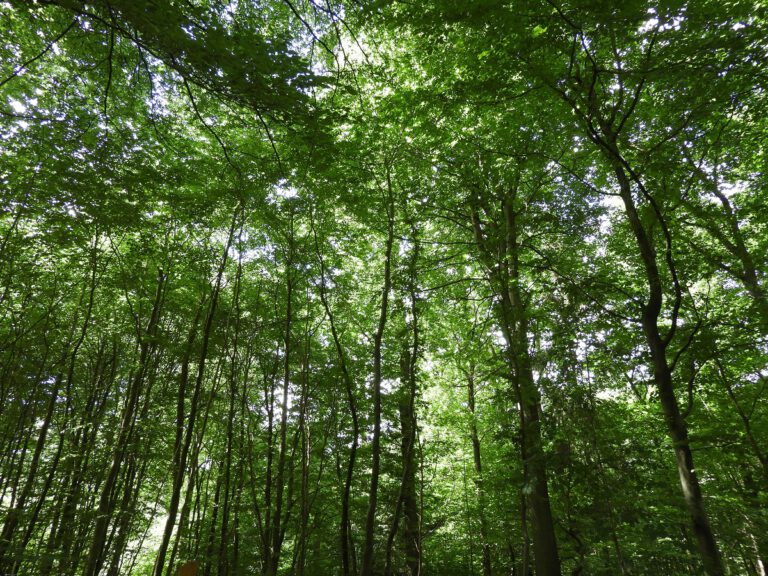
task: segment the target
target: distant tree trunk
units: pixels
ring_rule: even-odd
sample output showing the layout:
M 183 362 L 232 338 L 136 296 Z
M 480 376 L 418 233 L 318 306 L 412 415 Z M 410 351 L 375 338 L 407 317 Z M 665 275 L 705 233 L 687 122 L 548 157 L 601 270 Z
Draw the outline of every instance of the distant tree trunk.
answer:
M 272 517 L 271 540 L 266 570 L 266 576 L 277 576 L 281 553 L 283 529 L 283 513 L 287 451 L 288 404 L 290 388 L 292 340 L 293 304 L 293 293 L 295 277 L 295 273 L 292 269 L 294 265 L 294 246 L 293 215 L 291 215 L 288 254 L 285 265 L 286 299 L 286 311 L 283 344 L 284 348 L 282 397 L 280 407 L 279 441 L 277 467 L 275 479 L 275 505 Z
M 218 520 L 224 477 L 222 474 L 217 474 L 212 511 L 210 515 L 210 522 L 208 532 L 207 544 L 205 550 L 205 556 L 201 561 L 204 565 L 203 572 L 203 576 L 210 576 L 214 557 L 217 522 Z
M 242 274 L 242 259 L 243 247 L 238 245 L 238 258 L 234 290 L 234 307 L 235 323 L 231 354 L 229 359 L 230 367 L 228 378 L 228 390 L 229 400 L 226 429 L 226 443 L 224 459 L 224 478 L 221 526 L 219 538 L 218 561 L 217 576 L 226 576 L 229 571 L 230 563 L 229 534 L 232 466 L 234 437 L 234 427 L 236 415 L 238 388 L 240 331 L 242 314 L 240 302 Z M 238 240 L 243 238 L 243 223 L 241 222 Z
M 403 477 L 404 537 L 406 564 L 409 576 L 420 576 L 422 556 L 421 551 L 420 512 L 417 497 L 417 471 L 416 448 L 418 424 L 416 408 L 416 402 L 418 394 L 418 379 L 417 369 L 419 357 L 421 353 L 419 295 L 417 279 L 417 267 L 419 263 L 420 245 L 417 228 L 411 224 L 413 246 L 408 265 L 408 288 L 410 300 L 411 332 L 411 347 L 406 352 L 401 361 L 404 369 L 404 379 L 408 384 L 408 399 L 401 399 L 400 405 L 402 440 L 401 451 L 404 463 Z
M 483 476 L 480 441 L 477 424 L 475 386 L 475 367 L 473 363 L 466 374 L 468 407 L 470 414 L 470 438 L 472 446 L 474 468 L 475 472 L 475 482 L 478 500 L 478 513 L 480 525 L 480 541 L 482 549 L 482 558 L 483 576 L 492 576 L 492 570 L 491 551 L 488 536 L 488 523 L 486 513 L 486 497 Z
M 310 367 L 309 360 L 311 340 L 308 327 L 305 337 L 303 365 L 301 379 L 301 396 L 300 401 L 299 424 L 301 459 L 300 499 L 299 526 L 297 537 L 297 547 L 295 576 L 304 576 L 306 561 L 310 511 L 310 497 L 309 482 L 311 447 L 311 441 L 308 420 L 309 389 Z
M 92 315 L 97 284 L 98 242 L 98 235 L 95 235 L 92 246 L 88 285 L 84 289 L 79 303 L 82 307 L 84 297 L 87 293 L 86 309 L 77 339 L 72 343 L 72 332 L 69 339 L 71 347 L 66 345 L 62 359 L 68 365 L 66 380 L 61 372 L 55 377 L 44 419 L 35 446 L 35 450 L 25 482 L 14 509 L 9 510 L 0 535 L 0 573 L 6 572 L 15 575 L 20 565 L 9 551 L 22 512 L 26 507 L 37 479 L 40 462 L 63 383 L 67 399 L 71 394 L 77 355 L 85 339 Z M 65 433 L 61 433 L 56 451 L 48 470 L 47 476 L 23 535 L 23 549 L 32 537 L 38 517 L 54 479 L 63 449 Z M 75 323 L 71 328 L 75 331 Z M 70 413 L 67 409 L 65 416 Z
M 102 489 L 96 514 L 94 532 L 86 561 L 85 576 L 97 576 L 101 569 L 107 551 L 105 546 L 108 527 L 112 519 L 116 492 L 115 488 L 120 470 L 126 458 L 126 452 L 131 440 L 138 406 L 151 356 L 157 344 L 157 328 L 159 323 L 162 297 L 163 298 L 165 275 L 159 270 L 155 298 L 145 337 L 140 339 L 139 365 L 126 393 L 127 397 L 123 406 L 120 428 L 114 443 L 114 449 L 108 473 Z

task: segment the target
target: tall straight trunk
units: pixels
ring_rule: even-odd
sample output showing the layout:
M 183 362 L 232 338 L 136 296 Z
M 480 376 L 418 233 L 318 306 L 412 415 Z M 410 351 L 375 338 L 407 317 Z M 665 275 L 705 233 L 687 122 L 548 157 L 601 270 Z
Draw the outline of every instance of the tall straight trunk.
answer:
M 650 351 L 654 381 L 658 391 L 666 424 L 673 446 L 680 482 L 698 549 L 706 573 L 711 576 L 723 576 L 725 571 L 718 547 L 706 513 L 699 482 L 695 470 L 689 439 L 687 425 L 680 411 L 674 388 L 672 369 L 667 357 L 667 349 L 676 326 L 676 316 L 666 338 L 662 336 L 659 325 L 664 295 L 653 242 L 638 213 L 632 193 L 630 176 L 623 163 L 614 138 L 603 143 L 605 152 L 614 169 L 619 185 L 628 220 L 642 261 L 647 283 L 648 299 L 642 308 L 641 322 L 647 345 Z M 671 257 L 671 239 L 667 236 L 667 263 L 670 268 L 670 273 L 675 274 Z
M 477 425 L 475 383 L 475 367 L 473 363 L 466 375 L 467 381 L 467 403 L 470 414 L 470 437 L 471 441 L 475 474 L 475 482 L 478 501 L 478 514 L 480 525 L 480 541 L 482 549 L 482 558 L 483 576 L 492 576 L 491 551 L 488 536 L 488 524 L 486 512 L 486 498 L 483 474 L 480 439 Z
M 404 442 L 400 449 L 404 459 L 403 505 L 404 509 L 404 547 L 408 576 L 420 576 L 422 564 L 422 549 L 420 525 L 421 521 L 421 514 L 417 497 L 417 473 L 416 446 L 418 434 L 418 422 L 416 408 L 416 403 L 418 392 L 418 377 L 417 370 L 419 357 L 421 353 L 419 294 L 417 276 L 421 246 L 416 225 L 411 221 L 411 230 L 413 245 L 408 265 L 408 288 L 410 300 L 411 332 L 411 346 L 406 355 L 404 365 L 407 369 L 406 379 L 409 391 L 407 402 L 401 405 L 405 412 L 401 414 L 401 420 L 405 425 L 402 430 Z
M 206 516 L 208 501 L 208 489 L 210 484 L 211 474 L 201 474 L 202 466 L 199 461 L 214 399 L 217 395 L 225 362 L 220 360 L 216 365 L 213 377 L 213 386 L 202 409 L 202 419 L 195 433 L 195 438 L 188 461 L 189 477 L 186 483 L 186 493 L 179 518 L 179 524 L 174 540 L 171 557 L 168 566 L 169 574 L 174 572 L 176 554 L 181 554 L 187 557 L 197 558 L 202 540 L 202 521 Z M 205 481 L 205 488 L 204 495 L 202 485 Z M 220 477 L 217 475 L 217 485 Z
M 403 309 L 404 322 L 405 326 L 400 359 L 400 371 L 401 389 L 399 395 L 398 408 L 400 420 L 402 476 L 394 513 L 386 544 L 384 576 L 391 576 L 393 572 L 392 561 L 394 542 L 400 523 L 401 511 L 403 518 L 403 540 L 407 576 L 419 576 L 421 565 L 419 522 L 419 511 L 416 490 L 417 485 L 416 446 L 417 430 L 416 399 L 418 390 L 417 379 L 417 365 L 420 352 L 420 338 L 417 282 L 416 278 L 420 247 L 415 226 L 411 221 L 411 238 L 413 245 L 408 258 L 403 300 L 410 299 L 410 307 Z
M 112 552 L 106 576 L 118 576 L 121 559 L 125 556 L 130 530 L 136 515 L 136 510 L 139 499 L 140 489 L 147 470 L 148 460 L 144 459 L 141 463 L 139 469 L 135 472 L 136 462 L 135 455 L 128 467 L 122 489 L 123 491 L 117 522 L 113 529 L 113 534 L 110 538 L 113 543 L 106 548 Z
M 334 345 L 336 349 L 349 410 L 352 421 L 352 440 L 348 457 L 341 501 L 341 516 L 339 528 L 339 545 L 342 565 L 342 576 L 349 576 L 357 574 L 353 540 L 351 534 L 350 508 L 351 492 L 351 487 L 353 479 L 360 433 L 359 422 L 354 383 L 350 374 L 346 360 L 346 355 L 339 336 L 334 316 L 329 304 L 326 288 L 325 266 L 313 222 L 313 231 L 317 258 L 320 264 L 321 280 L 319 289 L 322 304 L 328 318 Z
M 229 570 L 229 532 L 231 488 L 232 465 L 234 438 L 234 426 L 236 414 L 236 403 L 238 390 L 239 346 L 241 315 L 240 299 L 242 274 L 242 246 L 239 253 L 234 292 L 234 304 L 235 324 L 228 382 L 229 386 L 229 402 L 226 431 L 226 438 L 223 497 L 221 527 L 219 538 L 218 563 L 218 576 L 226 576 Z M 238 238 L 242 238 L 243 234 L 242 224 Z
M 185 419 L 184 399 L 186 385 L 182 376 L 177 407 L 177 441 L 183 434 L 183 441 L 176 448 L 178 452 L 173 473 L 173 485 L 168 510 L 168 517 L 164 528 L 153 571 L 153 576 L 163 576 L 166 555 L 176 521 L 187 464 L 187 459 L 192 441 L 202 388 L 209 345 L 213 322 L 217 307 L 225 268 L 232 243 L 237 219 L 243 208 L 242 203 L 234 212 L 228 236 L 212 291 L 202 336 L 202 340 L 195 383 L 190 403 L 189 413 L 186 418 L 186 427 L 184 431 Z M 190 348 L 194 341 L 194 326 L 188 344 Z
M 213 505 L 208 534 L 207 543 L 205 551 L 203 576 L 210 576 L 213 564 L 216 534 L 217 532 L 217 525 L 221 500 L 223 483 L 225 479 L 225 475 L 217 474 Z
M 15 554 L 11 545 L 19 522 L 37 480 L 37 472 L 50 427 L 52 423 L 56 404 L 62 379 L 61 374 L 55 378 L 53 388 L 49 397 L 45 415 L 35 444 L 35 448 L 25 481 L 14 507 L 8 510 L 0 537 L 0 573 L 10 573 L 15 562 Z M 30 534 L 35 524 L 36 513 L 28 523 Z M 50 473 L 49 478 L 53 476 L 53 469 Z
M 50 350 L 50 345 L 46 338 L 43 355 L 33 378 L 35 385 L 34 401 L 20 403 L 20 413 L 13 431 L 10 433 L 9 446 L 0 457 L 0 461 L 7 472 L 0 471 L 0 475 L 6 478 L 0 493 L 0 501 L 9 502 L 8 510 L 14 510 L 16 506 L 16 501 L 25 469 L 24 465 L 29 452 L 29 444 L 33 441 L 35 429 L 26 423 L 37 421 L 40 404 L 37 400 L 37 396 L 43 387 L 42 376 L 50 368 L 48 361 Z M 47 330 L 48 324 L 47 320 L 42 330 Z M 7 499 L 7 490 L 11 491 L 10 499 Z M 4 394 L 2 385 L 0 385 L 0 395 Z M 5 383 L 5 372 L 0 378 Z M 9 447 L 15 441 L 15 447 Z M 18 454 L 18 464 L 16 459 Z M 15 473 L 12 472 L 15 467 Z
M 157 329 L 159 322 L 165 277 L 161 269 L 158 274 L 157 285 L 154 302 L 145 335 L 140 344 L 139 365 L 129 387 L 123 409 L 120 426 L 114 445 L 112 460 L 100 495 L 93 535 L 85 566 L 84 576 L 97 576 L 103 564 L 106 552 L 105 541 L 109 524 L 112 520 L 116 485 L 121 467 L 126 458 L 126 451 L 131 441 L 131 434 L 149 363 L 150 356 L 156 345 Z
M 372 387 L 374 425 L 371 446 L 372 455 L 371 478 L 369 493 L 369 503 L 365 525 L 365 536 L 361 572 L 361 576 L 373 576 L 375 526 L 380 468 L 381 446 L 381 419 L 382 415 L 381 396 L 382 370 L 382 342 L 387 319 L 389 292 L 391 288 L 391 260 L 394 237 L 394 202 L 391 176 L 388 166 L 387 171 L 387 188 L 388 192 L 387 209 L 387 236 L 385 249 L 384 276 L 379 321 L 374 337 Z
M 387 553 L 387 569 L 385 573 L 391 574 L 391 550 L 399 519 L 399 509 L 401 504 L 403 517 L 403 542 L 407 576 L 419 576 L 421 569 L 421 548 L 419 524 L 420 520 L 417 496 L 417 487 L 416 442 L 417 420 L 415 408 L 415 401 L 417 390 L 416 386 L 415 367 L 410 353 L 403 360 L 403 374 L 408 385 L 407 395 L 402 396 L 399 403 L 399 411 L 401 427 L 401 455 L 403 470 L 398 504 L 388 542 Z
M 507 198 L 503 206 L 506 228 L 506 255 L 507 265 L 505 271 L 508 277 L 503 279 L 507 297 L 502 296 L 502 303 L 506 302 L 508 309 L 506 325 L 513 369 L 513 377 L 519 389 L 523 433 L 522 441 L 525 445 L 525 454 L 529 475 L 529 500 L 533 527 L 534 559 L 537 576 L 555 576 L 562 573 L 554 529 L 554 522 L 549 501 L 546 461 L 543 449 L 540 418 L 541 408 L 540 394 L 534 378 L 528 340 L 529 327 L 526 306 L 522 294 L 519 262 L 520 250 L 517 214 L 514 204 L 517 190 L 513 190 L 513 195 Z
M 287 438 L 288 404 L 290 389 L 292 338 L 294 274 L 292 270 L 294 263 L 293 217 L 291 215 L 289 246 L 289 252 L 285 265 L 285 275 L 287 288 L 286 297 L 286 312 L 284 328 L 284 342 L 283 374 L 280 422 L 279 427 L 279 439 L 277 468 L 275 478 L 275 505 L 272 517 L 271 540 L 267 562 L 266 576 L 277 576 L 281 552 L 282 542 L 283 512 L 287 451 Z
M 112 527 L 114 542 L 112 546 L 112 556 L 107 573 L 108 576 L 116 576 L 120 569 L 133 524 L 136 520 L 139 501 L 139 496 L 148 467 L 149 461 L 140 457 L 140 448 L 143 444 L 141 428 L 131 435 L 132 444 L 128 457 L 131 462 L 127 473 L 123 474 L 122 485 L 118 484 L 123 493 L 118 522 Z M 153 404 L 152 391 L 156 382 L 160 359 L 160 355 L 156 355 L 146 378 L 146 387 L 137 421 L 146 422 L 150 408 Z M 137 467 L 139 472 L 134 472 Z
M 274 471 L 275 436 L 274 431 L 276 375 L 279 366 L 275 366 L 268 376 L 265 371 L 263 378 L 264 384 L 264 401 L 267 413 L 266 466 L 266 477 L 264 483 L 264 509 L 263 520 L 258 516 L 260 531 L 262 551 L 261 555 L 262 563 L 262 573 L 266 576 L 271 558 L 271 548 L 272 513 L 273 499 L 272 495 Z
M 525 483 L 525 496 L 531 513 L 534 561 L 537 576 L 560 576 L 561 568 L 548 492 L 547 469 L 543 447 L 540 418 L 541 406 L 540 395 L 533 373 L 528 340 L 528 313 L 521 289 L 522 281 L 519 268 L 520 248 L 516 206 L 517 182 L 505 195 L 501 206 L 503 221 L 483 225 L 480 214 L 481 198 L 473 202 L 471 206 L 475 239 L 480 255 L 489 271 L 492 288 L 499 298 L 497 309 L 501 330 L 507 344 L 507 360 L 510 370 L 513 389 L 519 407 L 520 427 L 520 447 Z M 498 237 L 489 237 L 489 232 L 495 233 Z
M 72 565 L 72 548 L 74 541 L 77 508 L 82 494 L 81 488 L 88 456 L 85 441 L 86 435 L 83 421 L 76 418 L 75 394 L 73 390 L 75 383 L 76 362 L 75 357 L 84 341 L 88 322 L 92 315 L 94 301 L 93 294 L 89 299 L 89 305 L 86 315 L 87 320 L 70 358 L 65 386 L 65 414 L 72 424 L 66 428 L 62 438 L 69 445 L 68 456 L 63 462 L 62 466 L 64 479 L 61 485 L 64 489 L 61 507 L 61 520 L 53 541 L 53 547 L 59 554 L 58 570 L 64 573 L 74 572 L 76 567 Z M 91 259 L 94 274 L 96 273 L 98 253 L 99 235 L 95 233 L 93 241 Z M 80 387 L 87 390 L 87 384 L 83 378 Z M 92 282 L 96 281 L 93 275 Z
M 310 365 L 309 361 L 311 337 L 308 324 L 305 339 L 303 366 L 301 378 L 301 390 L 299 423 L 301 462 L 299 527 L 297 537 L 297 549 L 295 571 L 295 576 L 304 576 L 306 564 L 307 542 L 309 530 L 310 502 L 309 481 L 311 440 L 308 422 L 309 384 Z
M 173 518 L 167 517 L 153 572 L 156 576 L 162 576 L 163 566 L 170 541 L 176 521 L 176 515 L 178 510 L 181 486 L 180 477 L 182 482 L 184 475 L 181 466 L 182 445 L 184 441 L 184 426 L 186 410 L 185 405 L 189 383 L 189 371 L 194 343 L 197 337 L 198 325 L 205 301 L 200 301 L 190 327 L 181 364 L 178 390 L 176 400 L 176 419 L 172 479 L 172 492 L 170 504 L 168 510 L 173 513 Z
M 240 520 L 242 496 L 245 486 L 245 470 L 244 460 L 246 456 L 247 412 L 248 385 L 253 358 L 252 347 L 247 346 L 244 358 L 244 367 L 242 381 L 242 389 L 240 395 L 239 415 L 240 421 L 238 443 L 237 480 L 233 516 L 233 537 L 231 567 L 231 572 L 236 575 L 240 574 Z M 254 506 L 257 512 L 257 527 L 260 523 L 258 501 L 254 497 Z

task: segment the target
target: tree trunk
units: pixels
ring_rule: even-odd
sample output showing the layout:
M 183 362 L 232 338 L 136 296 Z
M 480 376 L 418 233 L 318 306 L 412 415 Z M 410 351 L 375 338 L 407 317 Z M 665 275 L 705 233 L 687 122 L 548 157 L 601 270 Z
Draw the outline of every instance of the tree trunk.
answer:
M 519 266 L 520 248 L 518 234 L 517 212 L 514 206 L 517 194 L 516 183 L 505 196 L 502 204 L 503 222 L 490 222 L 488 226 L 495 236 L 491 237 L 481 221 L 479 206 L 481 198 L 471 204 L 475 240 L 481 257 L 489 271 L 492 287 L 500 299 L 497 308 L 501 329 L 507 344 L 507 359 L 510 369 L 513 388 L 520 412 L 520 429 L 521 457 L 526 481 L 523 490 L 530 510 L 533 530 L 533 550 L 537 576 L 558 576 L 562 573 L 549 500 L 546 463 L 542 445 L 540 418 L 541 407 L 539 391 L 533 376 L 528 339 L 528 321 L 526 304 L 522 296 Z
M 275 481 L 275 508 L 272 516 L 271 543 L 267 564 L 266 576 L 277 576 L 281 552 L 282 540 L 283 512 L 287 448 L 287 434 L 288 406 L 291 370 L 290 361 L 293 314 L 292 308 L 294 279 L 292 270 L 294 245 L 293 230 L 293 221 L 291 217 L 290 228 L 289 253 L 285 266 L 285 273 L 287 289 L 286 300 L 286 313 L 284 329 L 284 337 L 283 380 L 279 434 L 278 460 Z
M 185 411 L 184 403 L 186 384 L 185 373 L 188 373 L 188 359 L 191 346 L 194 342 L 196 319 L 191 330 L 186 359 L 183 366 L 177 408 L 177 436 L 175 465 L 171 498 L 168 508 L 168 515 L 153 571 L 154 576 L 163 576 L 166 555 L 176 520 L 187 464 L 187 460 L 193 436 L 199 401 L 201 395 L 211 333 L 226 264 L 232 243 L 238 215 L 242 212 L 244 206 L 240 205 L 234 212 L 226 244 L 218 270 L 203 331 L 201 347 L 195 384 L 190 402 L 190 409 L 186 421 L 186 429 L 184 429 Z M 179 441 L 183 434 L 183 442 Z
M 387 212 L 387 237 L 385 250 L 384 275 L 379 321 L 374 337 L 373 364 L 373 378 L 372 387 L 374 424 L 371 449 L 372 455 L 371 480 L 369 494 L 369 503 L 365 525 L 365 536 L 361 569 L 361 576 L 373 576 L 375 530 L 381 450 L 381 418 L 382 414 L 381 397 L 382 369 L 382 342 L 387 319 L 389 292 L 391 288 L 391 259 L 394 236 L 394 203 L 392 186 L 388 166 L 387 171 L 387 187 L 388 191 Z
M 116 494 L 115 487 L 121 467 L 126 458 L 126 450 L 130 443 L 138 405 L 144 386 L 144 379 L 148 369 L 150 355 L 155 349 L 165 277 L 161 269 L 158 274 L 157 286 L 154 303 L 145 336 L 140 343 L 139 366 L 129 388 L 123 410 L 120 427 L 114 446 L 112 461 L 100 495 L 92 541 L 86 561 L 84 576 L 97 576 L 101 569 L 106 552 L 105 541 L 108 527 L 113 515 L 114 498 Z
M 354 543 L 352 539 L 350 513 L 351 487 L 353 479 L 360 433 L 357 407 L 354 384 L 347 365 L 345 352 L 340 339 L 334 316 L 329 304 L 326 287 L 325 266 L 313 221 L 313 230 L 316 253 L 320 265 L 321 279 L 319 290 L 322 304 L 329 321 L 332 336 L 338 359 L 352 423 L 352 438 L 347 463 L 341 502 L 341 516 L 339 528 L 339 545 L 342 567 L 342 576 L 350 576 L 357 573 L 354 558 Z
M 667 349 L 670 339 L 662 337 L 659 326 L 663 297 L 662 285 L 652 241 L 639 216 L 632 194 L 630 177 L 621 163 L 621 157 L 614 142 L 608 142 L 606 153 L 614 168 L 629 223 L 635 238 L 644 269 L 648 287 L 648 301 L 643 306 L 641 322 L 646 341 L 650 351 L 654 381 L 658 391 L 669 435 L 672 441 L 680 482 L 700 556 L 706 573 L 711 576 L 723 576 L 725 572 L 721 557 L 706 513 L 698 479 L 696 474 L 685 421 L 681 414 L 675 394 L 671 368 L 667 358 Z M 670 330 L 674 330 L 677 318 L 673 318 L 673 324 Z M 668 257 L 671 252 L 671 246 L 667 245 Z
M 472 447 L 476 489 L 478 501 L 478 513 L 480 525 L 480 540 L 482 548 L 482 558 L 483 576 L 492 576 L 491 548 L 488 539 L 488 523 L 485 509 L 486 499 L 483 476 L 480 441 L 478 432 L 476 414 L 475 385 L 475 368 L 473 363 L 466 375 L 467 381 L 467 398 L 470 417 L 470 436 Z

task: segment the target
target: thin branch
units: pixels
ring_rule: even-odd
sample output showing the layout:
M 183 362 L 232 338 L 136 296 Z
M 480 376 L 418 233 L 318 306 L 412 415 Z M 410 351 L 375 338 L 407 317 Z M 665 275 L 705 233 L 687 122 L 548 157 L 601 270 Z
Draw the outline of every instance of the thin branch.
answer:
M 41 58 L 51 50 L 56 43 L 60 40 L 78 23 L 78 19 L 74 18 L 70 24 L 52 40 L 46 45 L 44 49 L 35 56 L 19 65 L 10 76 L 0 82 L 0 88 L 13 79 L 17 77 L 33 63 Z
M 182 81 L 190 100 L 194 113 L 197 118 L 210 134 L 212 134 L 220 146 L 228 163 L 236 172 L 239 178 L 242 178 L 242 173 L 240 169 L 232 160 L 230 156 L 226 145 L 216 131 L 209 125 L 205 121 L 200 113 L 188 82 L 186 78 L 182 76 Z

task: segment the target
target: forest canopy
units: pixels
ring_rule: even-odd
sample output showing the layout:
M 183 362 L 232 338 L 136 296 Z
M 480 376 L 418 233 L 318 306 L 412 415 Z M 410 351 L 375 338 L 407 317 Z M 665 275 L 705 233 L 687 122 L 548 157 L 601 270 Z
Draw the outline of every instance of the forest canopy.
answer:
M 0 10 L 0 575 L 520 576 L 647 575 L 767 576 L 768 559 L 768 5 L 762 0 L 101 0 L 4 0 Z

